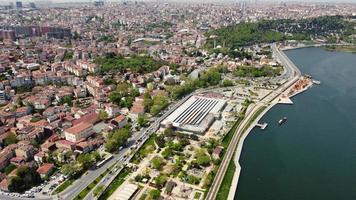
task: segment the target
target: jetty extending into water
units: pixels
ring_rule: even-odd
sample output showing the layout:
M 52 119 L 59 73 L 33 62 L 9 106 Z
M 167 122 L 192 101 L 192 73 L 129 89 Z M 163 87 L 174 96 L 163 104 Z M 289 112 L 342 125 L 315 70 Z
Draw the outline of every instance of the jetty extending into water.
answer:
M 258 127 L 262 130 L 265 130 L 268 125 L 267 123 L 263 123 L 263 124 L 258 123 L 257 122 L 256 127 Z

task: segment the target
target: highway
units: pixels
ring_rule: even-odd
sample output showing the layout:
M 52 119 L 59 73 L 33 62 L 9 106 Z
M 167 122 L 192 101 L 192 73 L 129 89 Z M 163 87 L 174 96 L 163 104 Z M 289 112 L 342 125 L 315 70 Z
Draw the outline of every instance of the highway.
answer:
M 286 77 L 288 81 L 282 85 L 273 92 L 271 93 L 265 98 L 261 101 L 256 103 L 250 111 L 246 113 L 245 117 L 242 121 L 238 126 L 232 139 L 230 144 L 227 149 L 223 159 L 217 172 L 213 182 L 206 196 L 206 200 L 214 200 L 218 192 L 224 177 L 227 169 L 230 162 L 234 162 L 233 160 L 233 156 L 240 141 L 241 136 L 247 128 L 251 125 L 250 122 L 255 116 L 256 113 L 264 106 L 266 106 L 283 92 L 285 91 L 299 79 L 301 75 L 301 73 L 297 67 L 290 60 L 286 55 L 277 48 L 276 44 L 272 44 L 272 50 L 274 54 L 281 63 L 286 69 Z

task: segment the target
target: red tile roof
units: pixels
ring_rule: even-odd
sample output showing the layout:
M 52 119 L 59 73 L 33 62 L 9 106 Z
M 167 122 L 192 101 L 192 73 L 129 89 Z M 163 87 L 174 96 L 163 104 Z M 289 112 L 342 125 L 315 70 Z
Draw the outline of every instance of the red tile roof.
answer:
M 79 124 L 78 124 L 72 127 L 65 130 L 67 132 L 73 134 L 78 134 L 85 130 L 86 130 L 92 127 L 94 125 L 84 122 Z
M 37 172 L 40 174 L 48 174 L 50 170 L 52 170 L 54 168 L 54 164 L 50 163 L 46 163 L 44 164 L 37 169 Z
M 124 115 L 120 115 L 116 117 L 112 120 L 118 121 L 116 122 L 120 122 L 124 120 L 125 120 L 126 117 Z
M 98 113 L 94 112 L 92 112 L 90 113 L 85 115 L 81 117 L 80 118 L 73 121 L 72 122 L 73 125 L 77 125 L 77 124 L 85 122 L 87 123 L 91 123 L 93 124 L 99 120 L 99 116 Z

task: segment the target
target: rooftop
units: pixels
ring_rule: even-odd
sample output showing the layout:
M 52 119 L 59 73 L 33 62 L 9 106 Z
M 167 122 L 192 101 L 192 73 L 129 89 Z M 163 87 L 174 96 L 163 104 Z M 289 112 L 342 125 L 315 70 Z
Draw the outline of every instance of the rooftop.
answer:
M 72 127 L 65 130 L 67 132 L 73 134 L 78 134 L 92 127 L 94 125 L 87 123 L 84 122 L 80 123 Z

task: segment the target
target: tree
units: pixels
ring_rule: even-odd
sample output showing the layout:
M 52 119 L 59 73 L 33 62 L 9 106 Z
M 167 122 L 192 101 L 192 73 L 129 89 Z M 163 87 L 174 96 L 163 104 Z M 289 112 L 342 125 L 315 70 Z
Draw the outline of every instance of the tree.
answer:
M 195 152 L 195 155 L 196 163 L 201 166 L 208 166 L 210 163 L 210 156 L 206 154 L 205 150 L 201 149 L 197 149 Z
M 163 135 L 159 135 L 154 137 L 155 141 L 156 144 L 161 148 L 165 147 L 165 140 Z
M 101 156 L 98 151 L 95 151 L 91 152 L 91 155 L 93 159 L 97 162 L 101 160 Z
M 4 146 L 8 146 L 8 145 L 17 143 L 18 141 L 15 134 L 11 133 L 4 139 Z
M 95 197 L 102 193 L 104 189 L 104 185 L 99 185 L 101 186 L 96 187 L 93 192 L 93 193 Z
M 171 128 L 166 128 L 163 133 L 165 137 L 170 137 L 174 136 L 174 130 Z
M 153 105 L 153 101 L 149 93 L 147 92 L 145 93 L 144 94 L 144 99 L 143 104 L 144 106 L 146 111 L 149 111 Z
M 71 163 L 69 164 L 64 164 L 61 168 L 61 172 L 66 175 L 70 178 L 76 177 L 82 170 L 82 167 L 81 166 L 76 164 Z
M 73 59 L 73 57 L 74 53 L 72 52 L 66 51 L 64 55 L 63 60 L 68 60 Z
M 72 106 L 72 96 L 66 95 L 68 96 L 64 96 L 59 102 L 60 105 L 67 104 L 68 106 Z
M 21 166 L 17 169 L 16 174 L 13 178 L 12 177 L 9 186 L 9 190 L 12 192 L 22 192 L 32 187 L 41 183 L 41 178 L 39 174 L 37 173 L 35 169 L 27 167 L 28 166 Z
M 107 112 L 103 110 L 100 110 L 99 113 L 99 119 L 102 120 L 107 120 L 109 117 Z
M 150 190 L 149 194 L 149 198 L 153 200 L 155 200 L 159 199 L 161 194 L 159 190 L 155 189 L 151 189 L 153 190 Z
M 159 156 L 155 156 L 151 161 L 151 164 L 154 169 L 161 169 L 161 168 L 164 163 L 164 162 L 163 158 Z
M 4 172 L 6 175 L 10 174 L 15 168 L 16 170 L 16 166 L 15 165 L 10 163 L 10 164 L 5 167 Z
M 166 175 L 161 174 L 154 179 L 156 187 L 159 188 L 163 188 L 165 185 L 168 179 Z
M 127 142 L 128 138 L 132 137 L 131 136 L 131 133 L 128 127 L 124 127 L 112 133 L 109 138 L 106 144 L 105 145 L 106 150 L 109 152 L 114 152 L 116 151 Z
M 166 159 L 173 156 L 173 154 L 172 150 L 168 147 L 162 152 L 162 156 Z
M 110 93 L 108 97 L 109 97 L 109 101 L 118 105 L 120 105 L 120 103 L 122 96 L 119 92 L 115 91 L 114 91 Z
M 152 105 L 149 110 L 150 110 L 150 114 L 154 116 L 155 115 L 157 115 L 160 111 L 168 106 L 169 102 L 168 103 L 168 98 L 162 95 L 158 95 L 154 96 L 152 101 Z
M 141 113 L 138 117 L 137 122 L 140 127 L 142 127 L 146 125 L 148 121 L 146 115 L 142 114 Z
M 166 62 L 158 60 L 156 60 L 149 56 L 145 56 L 133 55 L 129 57 L 124 57 L 120 55 L 110 54 L 109 54 L 104 57 L 100 57 L 96 59 L 95 60 L 94 62 L 99 65 L 100 69 L 100 73 L 103 74 L 110 72 L 119 72 L 124 73 L 128 70 L 129 70 L 134 73 L 147 73 L 152 72 L 158 69 L 165 64 L 166 64 Z
M 226 79 L 222 82 L 223 87 L 227 87 L 234 86 L 234 82 L 230 80 Z
M 214 170 L 210 172 L 206 177 L 204 181 L 203 188 L 209 188 L 211 185 L 214 179 L 215 175 L 215 174 Z
M 95 162 L 95 159 L 90 155 L 92 154 L 86 153 L 82 153 L 84 154 L 80 154 L 77 158 L 77 162 L 85 169 L 89 169 Z
M 195 184 L 193 185 L 198 184 L 199 184 L 200 180 L 200 179 L 192 175 L 188 175 L 187 180 L 188 183 L 191 184 Z

